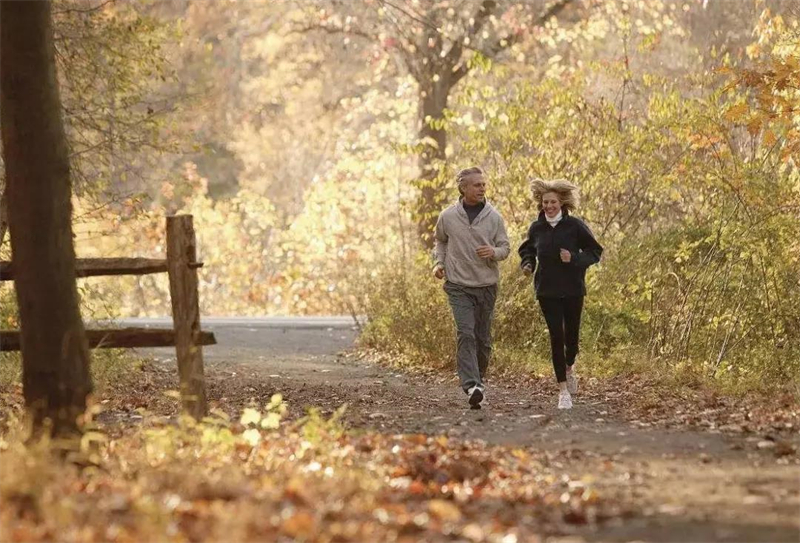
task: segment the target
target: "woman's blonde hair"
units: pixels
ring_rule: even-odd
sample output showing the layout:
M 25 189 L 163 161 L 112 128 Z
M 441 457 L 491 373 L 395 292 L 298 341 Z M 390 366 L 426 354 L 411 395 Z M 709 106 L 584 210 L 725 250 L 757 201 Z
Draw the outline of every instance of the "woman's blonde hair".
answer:
M 539 211 L 543 210 L 542 199 L 545 193 L 551 192 L 556 193 L 561 203 L 562 209 L 572 213 L 578 206 L 580 199 L 579 189 L 577 185 L 564 179 L 546 180 L 535 178 L 530 182 L 533 199 L 536 203 Z

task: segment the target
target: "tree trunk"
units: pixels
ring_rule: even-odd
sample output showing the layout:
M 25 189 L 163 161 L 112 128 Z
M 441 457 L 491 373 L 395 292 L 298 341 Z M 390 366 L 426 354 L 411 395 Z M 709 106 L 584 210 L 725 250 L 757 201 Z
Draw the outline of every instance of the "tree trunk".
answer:
M 434 246 L 433 233 L 437 219 L 443 203 L 443 188 L 438 178 L 441 166 L 446 158 L 447 133 L 444 129 L 431 126 L 430 120 L 438 121 L 443 119 L 451 87 L 446 77 L 434 82 L 432 73 L 431 78 L 424 84 L 420 85 L 419 113 L 421 123 L 419 137 L 423 147 L 419 156 L 420 178 L 420 196 L 416 207 L 418 234 L 427 250 Z
M 71 221 L 71 184 L 67 145 L 62 119 L 55 63 L 50 1 L 0 2 L 0 106 L 7 189 L 10 238 L 14 265 L 19 272 L 14 281 L 20 315 L 24 397 L 35 431 L 50 430 L 56 435 L 72 434 L 79 429 L 78 417 L 85 411 L 86 399 L 92 388 L 89 370 L 89 352 L 84 328 L 79 311 L 75 275 L 75 259 Z
M 5 237 L 8 227 L 8 218 L 6 190 L 6 185 L 4 184 L 1 192 L 0 193 L 0 247 L 1 249 L 5 241 Z

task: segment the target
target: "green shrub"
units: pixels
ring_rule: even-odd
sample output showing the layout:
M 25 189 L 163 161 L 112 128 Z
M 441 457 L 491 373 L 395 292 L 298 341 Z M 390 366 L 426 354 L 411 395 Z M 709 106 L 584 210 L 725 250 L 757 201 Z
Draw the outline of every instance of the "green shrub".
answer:
M 451 163 L 489 165 L 489 197 L 505 217 L 515 249 L 535 214 L 528 187 L 530 177 L 567 177 L 583 188 L 579 213 L 605 247 L 602 262 L 587 273 L 588 292 L 582 321 L 581 354 L 583 370 L 603 375 L 631 371 L 647 371 L 739 388 L 770 388 L 800 379 L 800 172 L 783 148 L 796 143 L 764 136 L 761 129 L 729 114 L 740 109 L 740 96 L 727 97 L 708 82 L 709 88 L 686 98 L 670 85 L 640 85 L 643 107 L 626 109 L 624 116 L 611 101 L 594 99 L 586 84 L 593 74 L 583 72 L 565 84 L 551 79 L 537 86 L 525 82 L 464 90 L 464 117 L 452 113 L 450 128 L 459 144 Z M 412 262 L 387 262 L 367 291 L 369 324 L 364 337 L 368 344 L 407 355 L 406 360 L 441 367 L 452 364 L 454 346 L 452 317 L 439 284 L 431 278 L 428 258 L 422 255 Z M 549 372 L 549 339 L 528 279 L 522 278 L 514 255 L 502 265 L 502 281 L 494 319 L 494 367 Z

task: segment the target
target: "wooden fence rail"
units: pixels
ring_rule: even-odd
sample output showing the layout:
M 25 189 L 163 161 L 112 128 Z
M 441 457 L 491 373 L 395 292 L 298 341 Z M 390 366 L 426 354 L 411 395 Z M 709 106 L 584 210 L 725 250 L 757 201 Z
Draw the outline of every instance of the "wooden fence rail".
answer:
M 166 221 L 167 259 L 129 258 L 108 258 L 76 259 L 76 277 L 123 275 L 141 275 L 168 272 L 173 321 L 173 329 L 124 328 L 120 329 L 87 329 L 86 333 L 90 348 L 123 348 L 176 346 L 183 409 L 198 420 L 207 413 L 202 346 L 217 344 L 213 333 L 202 331 L 200 327 L 199 299 L 197 285 L 197 269 L 204 265 L 196 260 L 196 238 L 191 215 L 168 216 Z M 20 351 L 20 333 L 16 330 L 0 330 L 0 351 Z M 0 281 L 13 280 L 15 272 L 13 262 L 0 261 Z
M 170 347 L 176 345 L 175 331 L 168 329 L 155 329 L 136 327 L 114 329 L 87 329 L 86 334 L 89 345 L 91 349 L 104 348 Z M 0 342 L 2 346 L 2 351 L 15 351 L 20 350 L 20 332 L 16 330 L 0 330 Z M 195 340 L 195 345 L 212 345 L 217 343 L 213 333 L 202 331 Z
M 141 275 L 157 273 L 163 273 L 168 271 L 168 259 L 132 258 L 77 258 L 76 263 L 76 277 L 106 276 L 121 275 Z M 14 267 L 11 261 L 0 261 L 0 281 L 9 281 L 14 279 Z M 195 269 L 203 266 L 203 262 L 191 262 L 188 267 Z

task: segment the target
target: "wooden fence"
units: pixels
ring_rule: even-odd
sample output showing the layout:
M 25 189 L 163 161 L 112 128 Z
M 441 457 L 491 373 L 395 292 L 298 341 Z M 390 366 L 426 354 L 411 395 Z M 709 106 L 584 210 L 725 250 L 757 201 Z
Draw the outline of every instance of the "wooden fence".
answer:
M 201 418 L 207 412 L 202 346 L 216 344 L 213 333 L 200 330 L 200 320 L 197 271 L 204 264 L 196 261 L 196 239 L 191 214 L 166 217 L 167 259 L 128 258 L 76 259 L 76 277 L 120 275 L 139 275 L 168 272 L 173 321 L 173 329 L 126 328 L 112 329 L 90 329 L 86 331 L 90 348 L 119 348 L 175 346 L 176 350 L 183 409 L 195 418 Z M 0 335 L 0 351 L 15 351 L 20 349 L 20 334 L 18 330 L 1 330 Z M 13 280 L 15 272 L 13 262 L 0 261 L 0 281 Z

